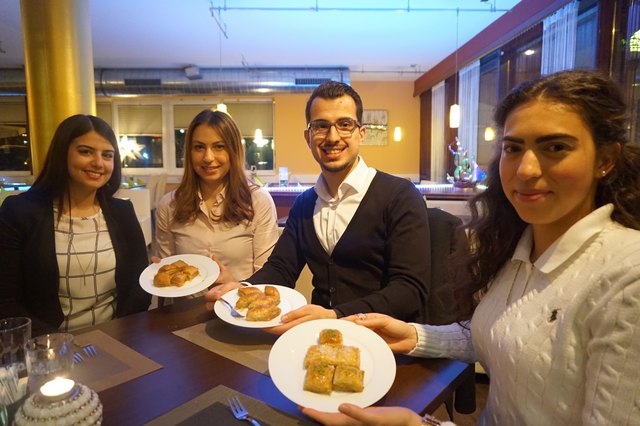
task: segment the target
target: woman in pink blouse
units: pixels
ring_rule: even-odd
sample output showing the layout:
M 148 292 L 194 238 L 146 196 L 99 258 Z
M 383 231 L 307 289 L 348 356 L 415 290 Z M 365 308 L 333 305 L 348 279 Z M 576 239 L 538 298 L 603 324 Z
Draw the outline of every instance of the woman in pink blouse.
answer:
M 161 258 L 178 254 L 198 254 L 215 257 L 226 266 L 235 277 L 249 277 L 265 263 L 278 237 L 275 205 L 268 192 L 247 179 L 244 169 L 244 152 L 238 127 L 230 116 L 223 112 L 205 109 L 192 120 L 187 131 L 184 148 L 184 174 L 178 188 L 162 197 L 156 212 L 156 232 L 157 254 Z

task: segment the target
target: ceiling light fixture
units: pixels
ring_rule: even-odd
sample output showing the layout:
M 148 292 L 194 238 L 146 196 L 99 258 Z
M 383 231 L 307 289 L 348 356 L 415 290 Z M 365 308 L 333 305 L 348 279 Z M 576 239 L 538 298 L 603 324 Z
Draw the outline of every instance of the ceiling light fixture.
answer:
M 454 94 L 454 103 L 451 105 L 449 115 L 449 122 L 450 128 L 458 128 L 460 123 L 460 106 L 458 103 L 457 95 L 458 91 L 458 44 L 459 28 L 459 9 L 456 9 L 456 39 L 455 62 L 455 71 Z

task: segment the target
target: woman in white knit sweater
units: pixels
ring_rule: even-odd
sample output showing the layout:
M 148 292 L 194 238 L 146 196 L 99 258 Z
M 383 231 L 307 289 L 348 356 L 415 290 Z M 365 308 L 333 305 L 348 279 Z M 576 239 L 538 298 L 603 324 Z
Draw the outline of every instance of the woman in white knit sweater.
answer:
M 408 324 L 380 314 L 367 314 L 365 319 L 351 319 L 378 332 L 394 351 L 424 357 L 451 357 L 471 362 L 480 361 L 490 377 L 490 390 L 480 425 L 640 425 L 640 231 L 640 146 L 628 141 L 627 110 L 619 89 L 610 80 L 586 71 L 566 71 L 526 83 L 512 91 L 496 109 L 495 120 L 503 132 L 501 150 L 488 169 L 488 189 L 471 200 L 472 220 L 468 226 L 474 250 L 463 262 L 474 278 L 459 290 L 482 295 L 470 321 L 443 326 Z M 424 420 L 408 409 L 397 407 L 363 409 L 344 403 L 340 408 L 342 414 L 325 414 L 305 407 L 302 412 L 326 424 L 422 425 Z

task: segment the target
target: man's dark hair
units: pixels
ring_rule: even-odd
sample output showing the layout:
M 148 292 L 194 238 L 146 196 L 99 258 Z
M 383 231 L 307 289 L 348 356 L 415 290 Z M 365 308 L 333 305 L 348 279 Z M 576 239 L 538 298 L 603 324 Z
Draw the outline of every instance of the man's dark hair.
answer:
M 363 106 L 361 98 L 358 94 L 352 87 L 345 83 L 333 81 L 329 81 L 321 84 L 312 93 L 307 102 L 305 111 L 306 121 L 308 124 L 310 121 L 310 112 L 312 103 L 316 98 L 331 99 L 336 99 L 346 95 L 350 96 L 355 101 L 356 107 L 356 118 L 358 123 L 362 123 Z

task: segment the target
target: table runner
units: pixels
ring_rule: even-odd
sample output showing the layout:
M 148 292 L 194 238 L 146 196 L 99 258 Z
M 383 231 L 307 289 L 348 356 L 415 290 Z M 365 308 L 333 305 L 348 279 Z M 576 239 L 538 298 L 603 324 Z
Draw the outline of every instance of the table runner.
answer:
M 298 418 L 269 406 L 264 403 L 223 385 L 219 385 L 148 423 L 147 426 L 172 426 L 177 425 L 186 426 L 209 425 L 224 426 L 236 426 L 243 424 L 234 418 L 228 406 L 228 397 L 237 396 L 245 407 L 254 418 L 260 422 L 261 426 L 295 426 L 318 425 L 308 418 Z
M 227 323 L 216 317 L 212 320 L 172 332 L 176 335 L 204 348 L 268 376 L 268 360 L 270 349 L 279 336 L 268 333 L 260 329 L 238 327 Z
M 97 354 L 91 358 L 79 348 L 76 350 L 85 358 L 82 362 L 74 364 L 70 377 L 77 382 L 81 383 L 98 392 L 120 384 L 161 368 L 161 365 L 144 356 L 99 330 L 95 330 L 74 336 L 74 341 L 80 345 L 91 343 L 95 346 Z

